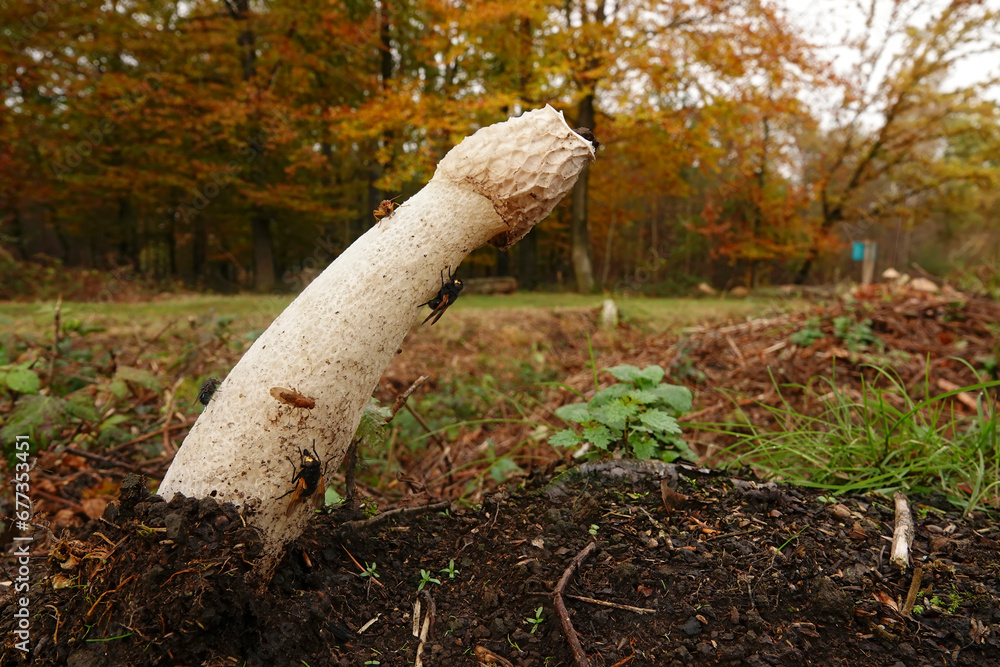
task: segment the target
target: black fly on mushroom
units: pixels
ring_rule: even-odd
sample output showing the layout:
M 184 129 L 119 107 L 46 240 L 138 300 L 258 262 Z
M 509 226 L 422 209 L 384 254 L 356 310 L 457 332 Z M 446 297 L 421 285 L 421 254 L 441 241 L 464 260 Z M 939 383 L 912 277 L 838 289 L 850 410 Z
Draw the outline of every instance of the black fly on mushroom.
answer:
M 595 152 L 600 147 L 600 142 L 596 138 L 591 129 L 586 127 L 581 127 L 574 129 L 574 132 L 591 143 Z
M 207 406 L 213 397 L 222 381 L 215 377 L 209 377 L 201 386 L 196 400 L 204 406 Z
M 462 281 L 451 274 L 451 266 L 447 267 L 448 273 L 447 283 L 444 278 L 444 268 L 441 272 L 441 287 L 436 296 L 428 301 L 418 305 L 421 307 L 426 305 L 431 307 L 431 312 L 423 322 L 424 325 L 433 318 L 432 325 L 437 323 L 443 314 L 457 299 L 464 287 Z

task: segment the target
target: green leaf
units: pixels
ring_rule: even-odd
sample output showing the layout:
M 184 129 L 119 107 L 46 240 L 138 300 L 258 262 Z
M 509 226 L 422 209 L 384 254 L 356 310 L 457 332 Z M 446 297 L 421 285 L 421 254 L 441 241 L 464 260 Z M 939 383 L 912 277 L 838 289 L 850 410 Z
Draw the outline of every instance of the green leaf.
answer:
M 693 404 L 693 396 L 690 390 L 682 386 L 665 384 L 661 384 L 648 391 L 655 392 L 659 397 L 661 402 L 675 410 L 679 415 L 690 411 Z
M 12 367 L 7 373 L 5 379 L 6 384 L 12 391 L 22 394 L 37 394 L 40 388 L 40 381 L 36 373 L 22 367 Z
M 663 368 L 657 365 L 649 365 L 636 376 L 635 381 L 636 386 L 642 389 L 646 389 L 655 387 L 660 383 L 666 373 Z
M 496 483 L 501 483 L 509 479 L 513 476 L 524 472 L 522 468 L 512 459 L 506 456 L 498 458 L 490 467 L 489 472 L 491 477 Z
M 633 417 L 638 414 L 638 407 L 634 404 L 625 405 L 619 399 L 606 405 L 600 406 L 591 411 L 592 418 L 614 430 L 620 431 L 624 431 L 626 427 L 628 418 Z
M 594 396 L 590 399 L 589 404 L 594 407 L 606 404 L 615 399 L 630 393 L 633 389 L 629 384 L 621 383 L 617 383 L 604 389 L 597 391 Z
M 583 442 L 577 433 L 569 429 L 565 429 L 554 434 L 549 440 L 550 445 L 557 447 L 570 447 L 577 446 Z
M 159 379 L 152 372 L 142 369 L 125 366 L 120 366 L 117 370 L 115 379 L 138 385 L 153 392 L 161 392 L 163 388 Z
M 629 438 L 629 444 L 636 458 L 642 460 L 647 460 L 652 458 L 657 453 L 658 445 L 657 441 L 645 433 L 633 432 Z
M 669 449 L 663 449 L 660 453 L 659 459 L 666 463 L 670 463 L 680 458 L 680 454 L 677 451 Z
M 110 382 L 107 387 L 109 392 L 110 392 L 119 399 L 124 399 L 128 393 L 128 386 L 125 381 L 116 379 Z
M 699 458 L 695 452 L 690 448 L 685 440 L 677 435 L 670 434 L 659 438 L 660 442 L 667 447 L 662 448 L 661 459 L 668 463 L 679 457 L 692 462 L 697 462 Z M 668 459 L 664 457 L 667 452 L 673 453 L 672 457 Z
M 636 378 L 640 376 L 642 372 L 638 367 L 630 365 L 619 365 L 611 368 L 605 369 L 605 371 L 617 379 L 626 382 L 634 382 Z
M 639 421 L 652 429 L 666 433 L 679 434 L 683 431 L 675 418 L 660 410 L 649 410 L 640 416 Z
M 80 411 L 78 406 L 64 399 L 36 394 L 20 397 L 6 419 L 6 423 L 0 430 L 0 440 L 4 445 L 15 441 L 16 435 L 29 435 L 34 441 L 32 446 L 42 446 L 55 439 Z
M 589 426 L 584 429 L 582 437 L 583 441 L 592 443 L 596 447 L 603 450 L 608 449 L 608 445 L 617 439 L 613 433 L 605 426 L 601 424 L 598 424 L 593 426 Z
M 637 403 L 645 405 L 657 404 L 663 401 L 659 393 L 654 390 L 648 389 L 631 389 L 626 395 L 631 398 Z
M 593 420 L 589 407 L 586 403 L 577 403 L 567 405 L 561 406 L 555 410 L 555 414 L 560 418 L 566 421 L 578 423 L 584 423 Z
M 125 414 L 115 414 L 102 422 L 99 427 L 100 432 L 113 428 L 119 424 L 126 422 L 133 418 L 131 415 Z
M 387 436 L 387 422 L 392 417 L 391 409 L 379 405 L 377 399 L 372 398 L 364 409 L 355 434 L 355 439 L 359 439 L 369 446 L 378 446 L 383 444 Z

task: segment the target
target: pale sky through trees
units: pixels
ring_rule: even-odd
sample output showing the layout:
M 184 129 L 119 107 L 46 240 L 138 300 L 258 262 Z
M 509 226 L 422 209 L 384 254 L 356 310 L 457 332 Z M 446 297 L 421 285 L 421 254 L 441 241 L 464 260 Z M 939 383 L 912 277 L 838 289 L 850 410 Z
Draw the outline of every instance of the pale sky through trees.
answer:
M 868 5 L 868 0 L 776 0 L 779 5 L 784 7 L 791 19 L 805 30 L 806 36 L 822 47 L 821 52 L 832 58 L 839 72 L 847 72 L 857 65 L 857 52 L 842 46 L 847 39 L 858 36 L 864 27 L 864 10 Z M 995 49 L 990 53 L 970 55 L 949 77 L 948 84 L 950 88 L 964 87 L 1000 76 L 1000 50 Z M 925 20 L 948 5 L 951 0 L 925 0 L 917 16 Z M 875 22 L 876 27 L 884 31 L 888 14 L 896 0 L 877 0 L 878 6 Z M 986 0 L 981 4 L 986 10 L 1000 11 L 1000 0 Z M 984 96 L 1000 102 L 1000 86 L 992 86 Z M 897 50 L 903 45 L 902 36 L 898 35 L 890 41 L 890 50 Z M 994 47 L 1000 43 L 1000 38 L 995 38 Z M 875 37 L 880 38 L 884 32 Z

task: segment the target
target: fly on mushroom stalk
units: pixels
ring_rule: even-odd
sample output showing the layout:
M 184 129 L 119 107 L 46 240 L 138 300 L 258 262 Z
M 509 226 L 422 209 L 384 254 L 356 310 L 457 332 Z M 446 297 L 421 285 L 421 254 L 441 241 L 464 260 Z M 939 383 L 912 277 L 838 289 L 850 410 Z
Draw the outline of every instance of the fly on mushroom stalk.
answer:
M 579 127 L 573 131 L 578 134 L 585 139 L 591 143 L 595 151 L 599 148 L 600 144 L 593 133 L 590 128 L 584 127 Z
M 295 408 L 302 408 L 310 410 L 315 407 L 315 400 L 309 397 L 304 395 L 293 389 L 288 389 L 280 387 L 274 387 L 270 389 L 271 396 L 280 402 Z
M 286 516 L 290 516 L 305 500 L 315 495 L 317 490 L 325 488 L 322 473 L 322 465 L 321 460 L 315 448 L 314 440 L 312 450 L 300 449 L 300 464 L 297 468 L 291 458 L 286 456 L 293 469 L 293 489 L 278 498 L 284 498 L 291 493 L 292 497 L 286 510 Z M 314 498 L 314 505 L 318 508 L 324 497 L 322 492 Z
M 378 224 L 380 224 L 383 218 L 390 216 L 398 206 L 394 201 L 394 200 L 403 195 L 399 195 L 391 200 L 383 200 L 373 212 L 373 214 Z
M 451 273 L 451 266 L 447 267 L 449 276 L 447 283 L 444 279 L 444 268 L 441 272 L 441 288 L 436 296 L 427 302 L 420 304 L 420 307 L 427 305 L 433 310 L 421 324 L 425 324 L 434 317 L 432 324 L 436 324 L 443 314 L 457 299 L 464 287 L 463 283 L 458 279 L 453 277 Z
M 206 407 L 211 400 L 220 384 L 221 384 L 220 380 L 214 377 L 209 377 L 201 386 L 196 400 Z

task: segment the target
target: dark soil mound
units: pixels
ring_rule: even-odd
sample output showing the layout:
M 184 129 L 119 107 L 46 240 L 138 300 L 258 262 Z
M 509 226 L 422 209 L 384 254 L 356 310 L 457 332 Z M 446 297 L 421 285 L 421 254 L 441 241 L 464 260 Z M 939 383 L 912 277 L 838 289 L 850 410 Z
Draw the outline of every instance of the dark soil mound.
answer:
M 406 665 L 421 661 L 436 665 L 504 664 L 550 666 L 576 664 L 553 605 L 553 590 L 571 560 L 593 540 L 598 548 L 576 569 L 564 600 L 591 665 L 978 665 L 1000 665 L 1000 556 L 994 527 L 979 515 L 967 520 L 943 510 L 918 505 L 913 558 L 923 569 L 913 614 L 902 613 L 914 571 L 899 572 L 887 564 L 893 517 L 891 501 L 850 496 L 835 504 L 808 490 L 745 481 L 691 467 L 604 463 L 565 473 L 546 485 L 540 479 L 517 495 L 495 494 L 476 510 L 401 515 L 364 530 L 344 529 L 344 516 L 322 516 L 292 548 L 268 587 L 261 589 L 249 577 L 260 540 L 233 509 L 210 500 L 176 499 L 170 503 L 146 495 L 141 484 L 130 478 L 102 525 L 85 541 L 61 541 L 51 554 L 48 578 L 35 584 L 30 594 L 32 665 Z M 6 592 L 1 602 L 4 665 L 20 663 L 11 633 L 15 600 Z M 425 643 L 418 636 L 429 616 Z

